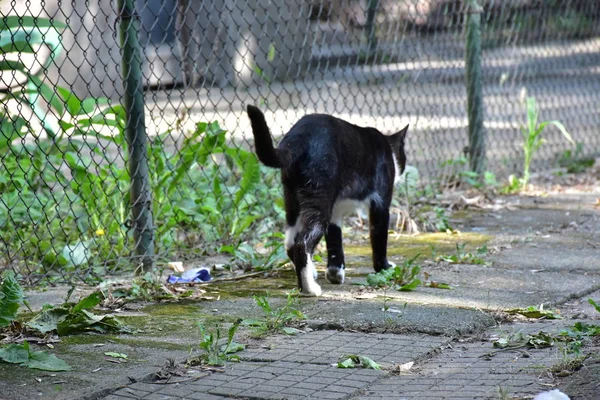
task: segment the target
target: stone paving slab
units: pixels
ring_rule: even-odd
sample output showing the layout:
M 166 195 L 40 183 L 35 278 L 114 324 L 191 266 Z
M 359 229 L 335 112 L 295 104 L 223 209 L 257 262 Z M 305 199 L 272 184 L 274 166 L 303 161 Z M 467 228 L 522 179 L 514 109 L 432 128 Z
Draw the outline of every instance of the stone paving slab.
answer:
M 448 283 L 454 290 L 447 290 L 418 287 L 415 291 L 405 292 L 389 290 L 384 294 L 389 297 L 414 304 L 429 304 L 490 310 L 525 307 L 546 303 L 558 303 L 576 293 L 593 291 L 600 288 L 600 250 L 587 253 L 582 251 L 566 260 L 561 260 L 560 250 L 549 251 L 541 257 L 546 250 L 532 248 L 530 252 L 521 251 L 514 255 L 498 256 L 494 258 L 503 257 L 503 267 L 459 264 L 422 267 L 434 281 Z M 596 274 L 586 273 L 571 273 L 564 271 L 552 271 L 554 267 L 546 261 L 548 256 L 557 257 L 556 262 L 575 269 L 579 267 L 594 270 Z M 344 292 L 344 288 L 324 284 L 324 297 L 333 297 Z M 366 278 L 354 276 L 352 283 L 366 283 Z M 383 303 L 383 290 L 374 292 L 381 296 L 380 302 Z M 406 311 L 405 316 L 410 317 L 410 311 Z M 515 259 L 508 267 L 509 259 Z M 518 268 L 512 265 L 521 265 Z M 361 272 L 365 269 L 360 267 Z
M 417 335 L 369 334 L 350 332 L 326 331 L 316 331 L 296 336 L 275 336 L 268 339 L 268 346 L 257 348 L 250 348 L 239 354 L 242 359 L 254 361 L 287 361 L 329 365 L 337 362 L 342 355 L 353 354 L 359 354 L 370 358 L 383 365 L 401 364 L 423 357 L 448 342 L 448 338 L 439 336 Z
M 218 396 L 251 399 L 287 400 L 304 399 L 340 399 L 358 391 L 386 375 L 385 371 L 358 369 L 341 369 L 328 365 L 322 365 L 277 361 L 268 363 L 245 362 L 229 365 L 224 373 L 214 373 L 207 377 L 191 382 L 187 382 L 176 385 L 163 385 L 143 383 L 137 383 L 116 392 L 105 399 L 122 400 L 133 398 L 148 400 L 195 399 L 223 398 Z
M 499 399 L 498 387 L 512 396 L 527 396 L 546 390 L 552 382 L 545 373 L 546 368 L 558 362 L 560 357 L 555 348 L 523 351 L 500 351 L 490 358 L 483 356 L 495 350 L 489 342 L 476 342 L 478 343 L 457 344 L 451 349 L 446 350 L 439 356 L 425 362 L 416 370 L 400 376 L 394 376 L 378 381 L 352 400 L 418 399 Z
M 402 313 L 383 313 L 383 299 L 376 300 L 346 301 L 320 301 L 305 305 L 305 313 L 310 319 L 309 326 L 316 329 L 339 329 L 375 332 L 405 333 L 410 332 L 417 332 L 438 335 L 457 335 L 478 333 L 494 325 L 495 321 L 491 316 L 476 309 L 470 309 L 437 305 L 423 305 L 411 303 L 406 304 L 404 300 L 390 301 L 386 304 Z

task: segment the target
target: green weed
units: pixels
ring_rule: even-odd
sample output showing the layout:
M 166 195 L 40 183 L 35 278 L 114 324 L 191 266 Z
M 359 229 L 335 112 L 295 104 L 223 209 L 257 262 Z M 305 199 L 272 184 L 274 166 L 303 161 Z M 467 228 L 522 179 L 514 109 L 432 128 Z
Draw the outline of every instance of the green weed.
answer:
M 568 142 L 575 144 L 571 136 L 567 131 L 563 124 L 558 121 L 548 121 L 538 122 L 539 116 L 535 98 L 530 97 L 526 99 L 527 121 L 526 125 L 520 127 L 524 141 L 522 146 L 524 155 L 523 174 L 521 179 L 518 179 L 513 176 L 509 177 L 509 185 L 502 190 L 503 193 L 510 193 L 521 189 L 527 187 L 530 177 L 530 166 L 534 155 L 545 142 L 541 135 L 548 125 L 552 125 L 556 127 Z
M 589 304 L 591 304 L 596 310 L 596 311 L 600 312 L 600 306 L 597 302 L 590 298 L 588 300 Z
M 367 277 L 367 284 L 372 287 L 383 288 L 391 287 L 401 291 L 408 291 L 413 290 L 422 283 L 417 277 L 420 272 L 421 268 L 419 265 L 415 264 L 415 260 L 421 255 L 419 254 L 412 258 L 404 261 L 403 265 L 399 265 L 376 273 L 369 274 Z
M 203 353 L 199 356 L 188 359 L 186 364 L 190 366 L 202 365 L 219 366 L 224 366 L 229 361 L 240 362 L 240 357 L 233 354 L 245 349 L 245 345 L 234 341 L 235 335 L 242 321 L 240 318 L 228 329 L 227 338 L 222 338 L 221 327 L 218 325 L 212 328 L 207 328 L 199 322 L 198 326 L 200 330 L 201 340 L 199 346 Z
M 12 271 L 8 271 L 3 274 L 2 281 L 0 287 L 0 329 L 8 326 L 16 319 L 19 307 L 24 301 L 24 294 L 22 289 L 17 280 L 16 280 Z
M 578 173 L 582 172 L 591 167 L 595 164 L 595 159 L 592 157 L 586 157 L 582 156 L 583 150 L 583 143 L 577 143 L 574 152 L 572 149 L 568 149 L 563 152 L 558 161 L 559 166 L 567 169 L 567 173 Z
M 260 319 L 248 319 L 244 320 L 244 324 L 253 327 L 253 334 L 257 337 L 263 337 L 267 335 L 282 332 L 289 335 L 293 335 L 299 333 L 298 329 L 289 326 L 298 321 L 306 318 L 299 308 L 299 300 L 297 291 L 288 292 L 285 304 L 281 307 L 273 307 L 270 303 L 267 296 L 252 296 L 257 306 L 263 311 L 264 317 Z
M 440 255 L 434 258 L 437 262 L 443 261 L 450 263 L 461 264 L 465 264 L 486 265 L 486 261 L 478 255 L 484 255 L 487 251 L 487 247 L 481 247 L 477 249 L 477 255 L 475 255 L 469 252 L 465 251 L 466 243 L 456 243 L 456 253 L 451 255 Z

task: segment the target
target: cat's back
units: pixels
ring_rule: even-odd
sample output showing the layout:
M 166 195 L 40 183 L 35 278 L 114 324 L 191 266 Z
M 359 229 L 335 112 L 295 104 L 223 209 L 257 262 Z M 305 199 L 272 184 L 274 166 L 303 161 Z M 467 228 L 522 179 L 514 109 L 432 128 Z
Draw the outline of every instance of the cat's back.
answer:
M 308 146 L 312 147 L 317 146 L 323 146 L 332 148 L 339 145 L 340 140 L 354 142 L 361 141 L 369 135 L 368 128 L 363 128 L 352 124 L 336 117 L 326 114 L 310 114 L 303 117 L 295 123 L 282 140 L 281 146 L 297 148 Z

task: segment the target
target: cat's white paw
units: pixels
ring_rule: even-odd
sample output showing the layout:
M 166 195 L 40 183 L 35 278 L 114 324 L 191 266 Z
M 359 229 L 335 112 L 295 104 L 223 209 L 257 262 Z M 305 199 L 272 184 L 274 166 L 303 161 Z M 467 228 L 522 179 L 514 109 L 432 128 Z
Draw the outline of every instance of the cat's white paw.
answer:
M 322 292 L 321 288 L 316 282 L 314 278 L 311 270 L 307 266 L 301 274 L 302 285 L 302 289 L 300 293 L 301 296 L 312 297 L 316 297 L 321 296 Z
M 313 282 L 313 284 L 307 287 L 308 286 L 304 286 L 302 291 L 300 292 L 300 296 L 305 297 L 318 297 L 322 295 L 322 290 L 320 286 L 315 282 Z
M 345 269 L 344 271 L 343 266 L 341 267 L 331 267 L 327 269 L 327 273 L 326 277 L 329 282 L 333 284 L 341 284 L 344 282 L 345 276 Z

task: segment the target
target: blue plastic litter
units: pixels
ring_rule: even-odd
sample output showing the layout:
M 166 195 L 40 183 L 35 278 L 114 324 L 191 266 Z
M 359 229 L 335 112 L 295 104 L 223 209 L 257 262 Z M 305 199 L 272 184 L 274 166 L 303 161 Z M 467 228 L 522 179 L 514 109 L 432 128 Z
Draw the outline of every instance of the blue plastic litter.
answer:
M 185 283 L 192 283 L 207 282 L 211 280 L 210 270 L 205 267 L 202 267 L 188 270 L 181 274 L 181 276 L 171 275 L 168 276 L 167 281 L 168 284 Z

